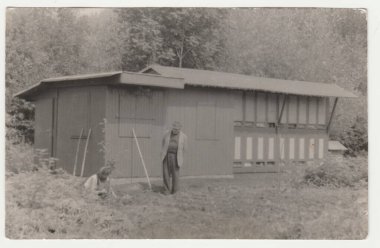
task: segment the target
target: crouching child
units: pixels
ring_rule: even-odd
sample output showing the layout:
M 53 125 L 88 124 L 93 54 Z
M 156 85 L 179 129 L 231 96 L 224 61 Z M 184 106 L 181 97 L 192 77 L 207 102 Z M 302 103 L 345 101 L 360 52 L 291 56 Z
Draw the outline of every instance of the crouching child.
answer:
M 84 185 L 85 189 L 95 193 L 96 194 L 103 199 L 109 196 L 110 192 L 111 193 L 115 196 L 115 194 L 112 189 L 110 182 L 110 175 L 112 172 L 114 168 L 113 163 L 108 163 L 107 165 L 101 168 L 100 169 L 97 173 L 91 176 L 85 181 Z

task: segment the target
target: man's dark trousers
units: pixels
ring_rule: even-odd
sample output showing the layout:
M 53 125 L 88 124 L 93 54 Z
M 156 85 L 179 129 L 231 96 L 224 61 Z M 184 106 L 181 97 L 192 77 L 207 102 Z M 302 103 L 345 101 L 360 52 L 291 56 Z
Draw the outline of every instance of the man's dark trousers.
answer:
M 172 153 L 168 152 L 163 162 L 163 178 L 164 184 L 167 190 L 172 194 L 173 194 L 178 191 L 179 172 L 179 168 L 177 160 L 177 155 L 176 153 Z

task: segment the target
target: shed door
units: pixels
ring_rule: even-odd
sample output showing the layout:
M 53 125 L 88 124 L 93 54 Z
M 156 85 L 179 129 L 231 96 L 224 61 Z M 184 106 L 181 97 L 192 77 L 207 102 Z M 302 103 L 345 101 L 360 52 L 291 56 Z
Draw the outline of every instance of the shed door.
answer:
M 83 135 L 80 141 L 80 147 L 78 155 L 77 166 L 75 174 L 80 176 L 81 170 L 81 164 L 83 159 L 84 149 L 88 132 L 89 123 L 88 122 L 90 113 L 89 112 L 89 91 L 75 88 L 67 88 L 63 89 L 60 89 L 59 94 L 58 111 L 59 115 L 57 120 L 58 124 L 57 137 L 58 140 L 57 145 L 57 156 L 60 160 L 57 163 L 69 173 L 73 173 L 76 154 L 81 131 L 83 128 Z M 90 175 L 87 172 L 90 166 L 86 164 L 87 167 L 84 170 L 85 175 Z M 88 150 L 87 157 L 88 158 L 91 151 Z
M 35 119 L 35 148 L 40 149 L 47 149 L 47 155 L 51 157 L 55 157 L 55 149 L 54 145 L 55 133 L 54 134 L 55 129 L 54 125 L 55 113 L 55 98 L 44 98 L 40 99 L 36 102 Z
M 143 166 L 133 134 L 133 129 L 135 131 L 144 160 L 144 161 L 148 167 L 151 163 L 152 131 L 154 121 L 153 100 L 152 94 L 146 93 L 145 94 L 138 91 L 129 91 L 127 92 L 121 92 L 119 98 L 119 138 L 125 139 L 127 145 L 126 149 L 127 159 L 123 161 L 126 167 L 126 176 L 139 177 L 145 177 Z

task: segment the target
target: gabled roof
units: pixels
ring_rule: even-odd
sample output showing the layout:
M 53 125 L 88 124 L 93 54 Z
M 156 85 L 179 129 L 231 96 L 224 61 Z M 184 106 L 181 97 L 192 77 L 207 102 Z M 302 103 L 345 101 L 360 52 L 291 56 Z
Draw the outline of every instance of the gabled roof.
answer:
M 184 80 L 181 78 L 169 77 L 151 74 L 146 74 L 118 71 L 113 72 L 91 74 L 87 74 L 68 76 L 52 78 L 45 79 L 34 85 L 22 91 L 15 94 L 14 96 L 17 97 L 28 99 L 32 96 L 51 86 L 55 85 L 64 86 L 73 86 L 72 82 L 76 81 L 74 85 L 111 85 L 109 84 L 115 85 L 119 84 L 121 85 L 125 84 L 129 85 L 148 86 L 172 88 L 184 89 Z M 103 81 L 94 82 L 94 79 L 108 79 Z
M 17 97 L 26 98 L 31 95 L 47 87 L 49 85 L 46 83 L 59 82 L 64 82 L 78 80 L 84 80 L 100 78 L 104 78 L 111 77 L 117 75 L 121 73 L 120 71 L 117 71 L 113 72 L 102 73 L 90 74 L 86 74 L 67 76 L 59 77 L 44 79 L 37 83 L 31 86 L 26 89 L 14 94 L 14 97 Z
M 67 76 L 45 79 L 27 89 L 17 93 L 13 96 L 29 99 L 32 96 L 53 85 L 68 86 L 102 84 L 100 85 L 121 84 L 161 87 L 171 88 L 184 89 L 186 85 L 196 86 L 248 90 L 254 90 L 288 94 L 312 96 L 335 97 L 356 97 L 354 94 L 334 84 L 317 83 L 309 82 L 257 77 L 238 74 L 221 72 L 162 66 L 158 65 L 152 65 L 137 73 L 117 71 L 113 72 Z M 95 79 L 108 79 L 103 81 Z
M 354 94 L 334 84 L 318 83 L 301 81 L 287 80 L 249 76 L 240 74 L 203 70 L 172 67 L 157 65 L 152 65 L 139 72 L 144 73 L 151 73 L 152 70 L 160 75 L 172 77 L 183 78 L 186 85 L 209 87 L 217 87 L 238 89 L 247 90 L 257 90 L 278 93 L 312 96 L 335 97 L 356 97 Z

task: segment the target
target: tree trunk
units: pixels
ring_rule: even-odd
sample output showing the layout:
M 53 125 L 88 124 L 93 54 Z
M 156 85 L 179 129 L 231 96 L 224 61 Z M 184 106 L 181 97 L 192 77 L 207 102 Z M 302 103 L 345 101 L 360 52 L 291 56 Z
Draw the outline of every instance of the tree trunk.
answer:
M 181 55 L 179 58 L 179 68 L 182 68 L 182 62 L 183 58 Z

